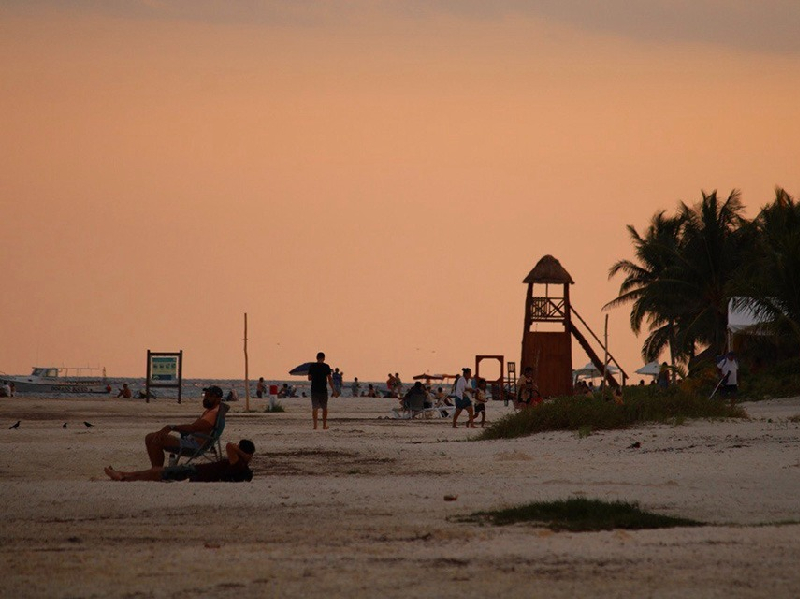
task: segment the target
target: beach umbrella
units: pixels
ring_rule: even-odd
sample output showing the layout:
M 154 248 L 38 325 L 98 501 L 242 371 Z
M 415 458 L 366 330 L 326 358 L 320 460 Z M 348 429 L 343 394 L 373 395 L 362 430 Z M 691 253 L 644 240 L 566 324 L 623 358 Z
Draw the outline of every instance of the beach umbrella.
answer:
M 660 366 L 658 361 L 653 361 L 648 363 L 639 369 L 636 370 L 635 373 L 643 375 L 647 375 L 657 377 L 660 370 Z
M 412 380 L 424 380 L 428 381 L 433 380 L 440 380 L 444 379 L 444 376 L 440 374 L 421 374 L 413 376 Z
M 594 379 L 603 375 L 602 371 L 597 369 L 594 364 L 590 361 L 583 368 L 577 369 L 573 369 L 573 381 L 577 381 L 580 379 Z M 613 373 L 611 374 L 618 372 L 618 368 L 610 364 L 606 367 L 608 372 Z
M 289 371 L 289 374 L 295 376 L 308 376 L 310 366 L 315 363 L 309 362 L 300 365 Z

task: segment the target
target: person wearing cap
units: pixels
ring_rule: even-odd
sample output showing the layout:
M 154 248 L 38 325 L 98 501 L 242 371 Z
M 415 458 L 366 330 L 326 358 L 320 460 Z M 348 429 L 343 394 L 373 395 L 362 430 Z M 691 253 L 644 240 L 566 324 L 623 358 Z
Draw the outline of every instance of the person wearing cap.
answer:
M 213 385 L 203 389 L 204 394 L 202 403 L 205 410 L 199 418 L 192 423 L 180 425 L 167 425 L 158 431 L 147 434 L 145 442 L 152 469 L 162 468 L 165 461 L 165 452 L 178 452 L 183 448 L 195 449 L 201 446 L 204 440 L 191 435 L 181 436 L 169 435 L 173 432 L 180 434 L 190 434 L 194 433 L 209 434 L 215 426 L 223 393 L 219 386 Z
M 474 427 L 474 416 L 472 402 L 467 392 L 472 389 L 468 387 L 468 381 L 471 377 L 471 368 L 462 368 L 462 375 L 457 380 L 454 387 L 454 392 L 456 409 L 453 416 L 453 428 L 457 428 L 457 421 L 458 417 L 463 410 L 467 411 L 469 417 L 467 427 Z

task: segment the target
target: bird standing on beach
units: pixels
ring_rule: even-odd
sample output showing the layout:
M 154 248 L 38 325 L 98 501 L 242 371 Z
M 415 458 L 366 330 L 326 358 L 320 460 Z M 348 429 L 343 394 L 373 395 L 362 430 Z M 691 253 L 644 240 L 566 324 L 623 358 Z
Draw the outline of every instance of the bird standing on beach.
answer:
M 93 427 L 93 425 L 87 421 L 83 421 L 84 425 L 88 428 Z
M 64 422 L 63 426 L 62 427 L 62 428 L 66 428 L 67 426 L 67 422 Z
M 17 421 L 15 424 L 8 428 L 11 429 L 16 429 L 20 427 L 21 421 Z

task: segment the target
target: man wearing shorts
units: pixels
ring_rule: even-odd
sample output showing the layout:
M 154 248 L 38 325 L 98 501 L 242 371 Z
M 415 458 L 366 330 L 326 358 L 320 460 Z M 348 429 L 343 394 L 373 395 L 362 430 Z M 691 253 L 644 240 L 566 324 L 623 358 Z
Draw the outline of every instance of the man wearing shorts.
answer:
M 316 357 L 318 361 L 309 367 L 308 378 L 311 382 L 311 395 L 312 407 L 313 429 L 318 429 L 318 413 L 321 408 L 322 412 L 322 419 L 323 429 L 328 429 L 327 422 L 327 409 L 328 395 L 327 386 L 330 385 L 331 389 L 335 390 L 331 375 L 332 373 L 330 366 L 325 363 L 325 353 L 319 352 Z
M 457 420 L 459 415 L 463 410 L 467 411 L 469 417 L 467 427 L 474 427 L 473 421 L 474 417 L 472 402 L 466 392 L 472 388 L 468 388 L 468 381 L 471 377 L 471 368 L 462 368 L 462 376 L 457 379 L 454 390 L 456 410 L 453 417 L 453 428 L 457 428 Z
M 737 361 L 733 352 L 729 352 L 716 364 L 723 377 L 722 382 L 723 386 L 721 390 L 723 396 L 727 396 L 731 399 L 731 403 L 735 402 L 736 397 L 738 390 L 738 374 L 739 366 Z
M 204 443 L 205 438 L 186 435 L 180 437 L 170 434 L 174 432 L 181 434 L 192 434 L 196 433 L 207 435 L 213 430 L 217 419 L 223 394 L 222 390 L 219 386 L 213 385 L 203 389 L 204 394 L 202 403 L 205 410 L 195 422 L 181 425 L 168 425 L 158 431 L 147 434 L 145 441 L 147 451 L 153 468 L 163 467 L 165 460 L 165 452 L 176 453 L 185 448 L 196 449 Z
M 248 466 L 254 452 L 254 445 L 252 441 L 244 439 L 237 444 L 226 443 L 226 458 L 222 460 L 208 463 L 160 467 L 140 471 L 126 472 L 114 470 L 111 466 L 104 468 L 105 473 L 114 481 L 175 481 L 188 480 L 194 482 L 225 482 L 248 481 L 252 480 L 252 472 Z

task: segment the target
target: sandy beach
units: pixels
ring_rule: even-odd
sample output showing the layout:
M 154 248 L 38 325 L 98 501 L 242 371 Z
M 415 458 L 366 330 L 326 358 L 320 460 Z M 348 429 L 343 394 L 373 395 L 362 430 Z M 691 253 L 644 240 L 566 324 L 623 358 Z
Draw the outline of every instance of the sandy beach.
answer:
M 476 430 L 452 429 L 446 420 L 395 421 L 384 419 L 393 401 L 378 399 L 332 399 L 329 431 L 312 431 L 308 399 L 283 400 L 285 414 L 245 413 L 243 400 L 233 405 L 223 440 L 253 439 L 256 446 L 253 483 L 117 483 L 104 477 L 103 466 L 139 470 L 148 466 L 143 437 L 165 424 L 190 421 L 201 412 L 198 399 L 154 401 L 13 398 L 0 400 L 0 501 L 3 505 L 1 594 L 6 597 L 265 597 L 527 597 L 558 596 L 797 597 L 800 593 L 800 525 L 785 522 L 800 520 L 800 424 L 788 420 L 800 412 L 800 397 L 745 404 L 750 420 L 690 421 L 679 426 L 651 425 L 629 430 L 601 432 L 582 438 L 572 432 L 554 432 L 511 441 L 469 442 Z M 646 510 L 709 522 L 703 528 L 587 533 L 558 532 L 522 525 L 499 528 L 458 522 L 456 516 L 538 500 L 572 497 L 636 501 Z M 496 402 L 488 404 L 490 421 L 509 410 Z M 263 412 L 264 400 L 252 400 L 250 408 Z

